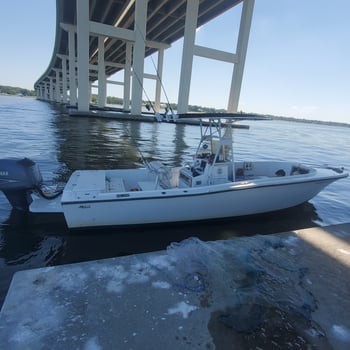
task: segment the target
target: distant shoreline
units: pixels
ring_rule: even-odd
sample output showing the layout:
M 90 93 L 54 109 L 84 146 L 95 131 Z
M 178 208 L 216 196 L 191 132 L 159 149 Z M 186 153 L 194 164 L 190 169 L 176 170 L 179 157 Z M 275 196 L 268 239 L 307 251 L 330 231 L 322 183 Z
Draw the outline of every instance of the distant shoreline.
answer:
M 34 96 L 23 95 L 17 94 L 12 94 L 4 93 L 0 92 L 0 96 L 14 97 L 29 98 L 35 99 L 38 97 Z
M 278 116 L 268 115 L 261 115 L 274 120 L 288 121 L 301 123 L 318 124 L 333 126 L 350 127 L 350 124 L 342 122 L 324 121 L 323 121 L 308 119 L 302 118 L 304 119 L 299 118 L 289 117 Z M 259 116 L 259 114 L 255 114 L 258 116 Z
M 274 120 L 288 121 L 302 123 L 317 124 L 333 126 L 350 127 L 350 124 L 342 122 L 324 121 L 314 120 L 302 118 L 289 117 L 269 115 L 267 114 L 251 113 L 241 112 L 243 116 L 246 115 L 266 118 Z M 0 87 L 10 89 L 16 89 L 17 93 L 8 93 L 0 90 L 0 96 L 7 96 L 36 98 L 36 96 L 31 95 L 34 91 L 24 89 L 16 87 L 14 88 L 7 86 L 0 86 Z M 218 109 L 210 108 L 211 110 L 219 113 L 223 113 L 223 109 Z M 18 94 L 18 90 L 25 91 L 29 94 L 26 95 Z M 200 108 L 204 111 L 209 108 L 205 107 L 194 106 L 192 107 Z M 191 106 L 189 106 L 189 110 L 191 110 Z M 175 104 L 173 104 L 175 109 Z

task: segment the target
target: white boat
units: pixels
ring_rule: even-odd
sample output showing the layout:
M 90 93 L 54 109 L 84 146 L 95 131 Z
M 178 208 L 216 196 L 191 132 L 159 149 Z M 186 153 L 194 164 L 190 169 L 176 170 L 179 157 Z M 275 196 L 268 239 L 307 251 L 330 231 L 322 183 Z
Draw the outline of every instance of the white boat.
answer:
M 342 168 L 312 167 L 293 162 L 269 161 L 234 161 L 232 132 L 234 128 L 249 128 L 235 123 L 240 118 L 234 115 L 229 117 L 216 115 L 200 119 L 200 141 L 192 161 L 181 167 L 168 167 L 156 161 L 145 164 L 145 168 L 133 169 L 97 170 L 78 170 L 73 173 L 61 192 L 46 192 L 37 164 L 28 159 L 8 159 L 0 160 L 0 188 L 15 208 L 28 210 L 35 213 L 63 212 L 68 228 L 82 228 L 179 222 L 226 218 L 269 212 L 296 206 L 311 199 L 332 182 L 349 176 Z

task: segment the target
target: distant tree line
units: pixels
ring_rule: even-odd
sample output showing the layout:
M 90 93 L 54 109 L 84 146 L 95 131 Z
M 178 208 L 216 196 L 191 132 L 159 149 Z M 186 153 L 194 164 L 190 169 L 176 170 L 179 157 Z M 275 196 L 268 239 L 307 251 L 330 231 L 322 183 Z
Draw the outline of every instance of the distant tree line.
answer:
M 119 105 L 123 105 L 123 99 L 121 98 L 108 96 L 107 99 L 107 104 Z M 97 103 L 98 101 L 98 95 L 96 94 L 91 94 L 91 102 L 93 103 Z
M 224 113 L 227 111 L 224 109 L 218 109 L 209 107 L 205 107 L 196 105 L 189 105 L 188 109 L 190 113 L 191 112 L 195 112 L 214 113 Z M 123 105 L 123 99 L 118 97 L 114 97 L 108 96 L 107 99 L 107 104 L 116 105 Z M 177 110 L 177 105 L 176 103 L 172 103 L 168 104 L 163 102 L 160 106 L 166 107 L 169 109 Z M 92 94 L 91 97 L 91 102 L 93 103 L 97 103 L 98 101 L 98 95 L 96 94 Z M 143 101 L 144 104 L 149 106 L 151 111 L 151 108 L 150 103 L 149 101 Z M 153 105 L 154 103 L 155 102 L 151 102 Z
M 18 87 L 4 86 L 0 85 L 0 94 L 16 95 L 27 96 L 36 96 L 36 94 L 34 90 L 30 90 Z

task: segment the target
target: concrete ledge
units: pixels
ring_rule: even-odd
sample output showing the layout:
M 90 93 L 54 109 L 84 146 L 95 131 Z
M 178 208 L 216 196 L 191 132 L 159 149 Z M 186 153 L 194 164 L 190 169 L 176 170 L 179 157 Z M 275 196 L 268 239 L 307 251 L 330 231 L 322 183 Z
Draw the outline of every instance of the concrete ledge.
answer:
M 211 349 L 282 348 L 349 349 L 350 340 L 350 224 L 344 224 L 265 236 L 245 237 L 222 241 L 205 242 L 192 238 L 171 246 L 165 251 L 19 272 L 15 274 L 0 314 L 0 349 L 69 349 Z
M 140 115 L 133 115 L 129 112 L 126 112 L 120 109 L 112 108 L 92 108 L 86 112 L 79 111 L 75 108 L 71 107 L 68 107 L 67 110 L 68 115 L 72 117 L 88 117 L 109 119 L 113 119 L 121 121 L 129 121 L 150 122 L 159 123 L 154 113 L 143 113 Z M 195 118 L 184 118 L 176 120 L 176 124 L 196 125 L 196 126 L 200 125 L 200 121 Z M 162 122 L 167 123 L 175 123 L 171 120 L 167 120 L 164 116 Z M 202 121 L 203 125 L 208 125 L 208 122 L 203 122 Z
M 82 112 L 75 109 L 68 109 L 69 116 L 76 117 L 94 117 L 99 118 L 114 119 L 124 121 L 134 121 L 153 122 L 157 122 L 157 121 L 153 114 L 132 115 L 127 112 L 107 110 L 91 110 L 87 112 Z

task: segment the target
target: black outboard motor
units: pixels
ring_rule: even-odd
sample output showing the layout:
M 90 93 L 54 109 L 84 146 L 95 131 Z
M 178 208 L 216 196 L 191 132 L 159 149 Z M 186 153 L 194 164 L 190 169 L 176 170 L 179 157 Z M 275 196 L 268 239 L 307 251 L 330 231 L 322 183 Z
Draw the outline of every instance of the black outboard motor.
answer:
M 13 207 L 20 210 L 27 210 L 31 202 L 30 190 L 40 187 L 43 180 L 39 169 L 36 163 L 27 158 L 20 159 L 18 158 L 13 158 L 9 159 L 0 159 L 0 189 L 5 195 Z

